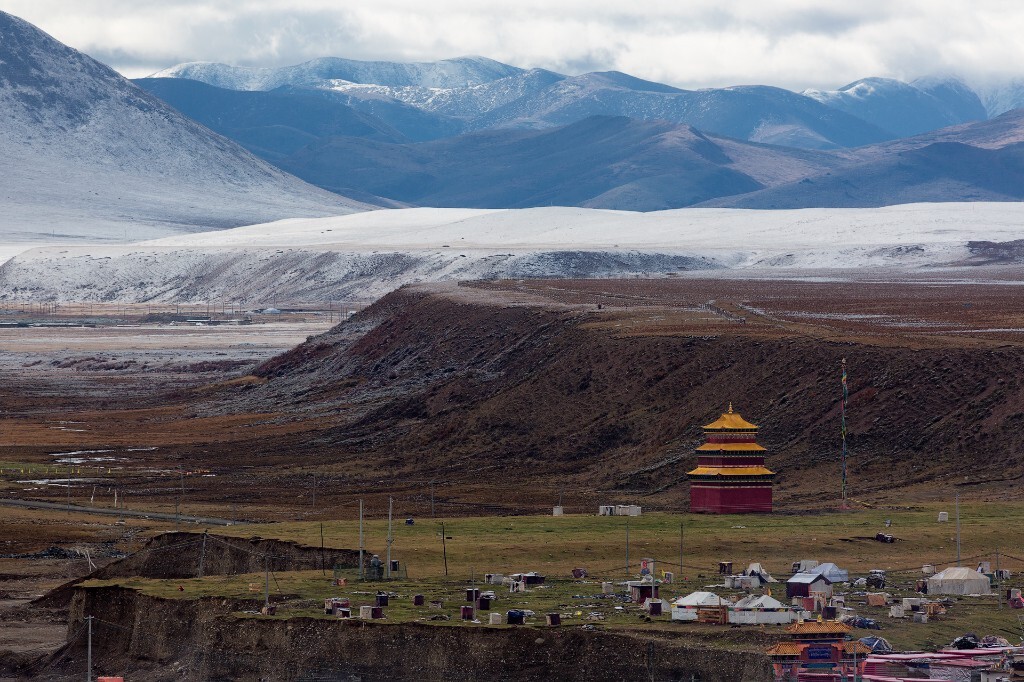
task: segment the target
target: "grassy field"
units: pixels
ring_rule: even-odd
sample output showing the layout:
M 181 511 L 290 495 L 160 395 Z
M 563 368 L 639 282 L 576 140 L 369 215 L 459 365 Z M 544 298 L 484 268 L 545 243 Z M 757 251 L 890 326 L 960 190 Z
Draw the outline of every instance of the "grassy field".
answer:
M 586 567 L 593 575 L 626 576 L 626 531 L 628 523 L 630 564 L 634 569 L 641 556 L 658 559 L 659 567 L 679 573 L 680 533 L 682 529 L 683 577 L 690 580 L 716 571 L 718 561 L 733 561 L 738 570 L 757 560 L 774 573 L 786 575 L 792 562 L 803 558 L 834 562 L 857 573 L 880 568 L 908 578 L 919 577 L 922 564 L 951 565 L 956 560 L 956 527 L 954 505 L 923 504 L 900 509 L 877 509 L 797 515 L 718 516 L 682 514 L 648 514 L 638 517 L 600 517 L 593 515 L 490 517 L 460 518 L 443 521 L 447 539 L 442 546 L 440 520 L 418 519 L 411 527 L 398 518 L 393 525 L 392 557 L 402 561 L 412 578 L 443 576 L 445 552 L 449 575 L 468 578 L 471 573 L 534 571 L 565 575 L 574 567 Z M 965 566 L 979 558 L 994 562 L 1001 547 L 1003 568 L 1024 570 L 1024 562 L 1010 557 L 1024 555 L 1024 504 L 973 503 L 961 505 L 961 555 Z M 243 537 L 256 536 L 294 541 L 319 547 L 321 524 L 314 522 L 236 526 L 216 532 Z M 358 521 L 329 521 L 322 524 L 326 547 L 358 548 Z M 365 547 L 384 556 L 388 522 L 378 516 L 364 521 Z M 889 532 L 899 539 L 891 545 L 872 540 L 877 532 Z M 949 511 L 951 522 L 937 523 L 938 511 Z
M 669 599 L 719 583 L 717 562 L 732 561 L 737 572 L 753 560 L 763 563 L 780 581 L 788 577 L 792 561 L 805 558 L 836 562 L 855 577 L 877 567 L 889 571 L 890 584 L 885 590 L 897 597 L 911 596 L 923 563 L 935 564 L 938 570 L 956 562 L 955 518 L 953 506 L 923 505 L 905 509 L 880 509 L 798 516 L 708 516 L 653 514 L 629 518 L 630 570 L 625 567 L 626 518 L 573 515 L 562 517 L 489 517 L 446 520 L 443 545 L 438 520 L 420 519 L 413 525 L 395 522 L 392 557 L 402 562 L 402 579 L 383 583 L 359 583 L 353 570 L 344 572 L 350 585 L 337 589 L 320 571 L 278 572 L 273 577 L 271 593 L 285 600 L 281 615 L 320 616 L 323 597 L 349 596 L 354 607 L 371 603 L 378 587 L 396 595 L 386 612 L 392 622 L 446 615 L 453 619 L 439 624 L 458 624 L 458 608 L 465 603 L 465 589 L 474 578 L 481 589 L 495 589 L 499 598 L 494 609 L 524 608 L 536 611 L 538 623 L 546 612 L 559 612 L 567 624 L 594 623 L 600 626 L 665 629 L 729 646 L 741 646 L 785 636 L 781 628 L 724 628 L 670 623 L 668 615 L 650 620 L 636 607 L 601 595 L 601 580 L 619 583 L 638 573 L 641 556 L 657 559 L 657 571 L 674 570 L 678 582 L 663 587 L 662 597 Z M 964 632 L 1000 635 L 1015 643 L 1021 636 L 1020 612 L 1000 606 L 996 597 L 967 597 L 953 602 L 946 615 L 924 625 L 888 617 L 888 607 L 866 607 L 862 594 L 840 587 L 857 613 L 880 621 L 881 633 L 899 649 L 929 649 L 942 646 Z M 1024 572 L 1021 559 L 1023 506 L 1008 504 L 966 504 L 961 506 L 962 564 L 973 568 L 980 559 L 1000 562 L 1001 567 Z M 186 598 L 209 595 L 262 599 L 263 574 L 184 580 L 121 579 L 97 584 L 119 583 L 163 597 Z M 322 527 L 316 522 L 238 526 L 214 531 L 218 534 L 283 539 L 318 547 Z M 483 574 L 537 570 L 548 577 L 548 585 L 525 594 L 509 594 L 506 587 L 481 585 Z M 327 547 L 358 547 L 357 522 L 324 522 L 323 541 Z M 387 521 L 376 518 L 365 522 L 365 547 L 385 557 Z M 413 593 L 446 603 L 442 610 L 411 606 Z M 900 539 L 892 545 L 873 541 L 874 533 L 885 530 Z M 589 580 L 575 581 L 568 575 L 573 567 L 588 568 Z M 936 521 L 939 510 L 949 511 L 953 520 L 943 524 Z M 680 523 L 683 527 L 683 571 L 679 571 Z M 772 592 L 784 600 L 785 587 L 780 583 Z M 723 596 L 737 593 L 713 586 Z M 1015 577 L 1006 586 L 1020 585 Z

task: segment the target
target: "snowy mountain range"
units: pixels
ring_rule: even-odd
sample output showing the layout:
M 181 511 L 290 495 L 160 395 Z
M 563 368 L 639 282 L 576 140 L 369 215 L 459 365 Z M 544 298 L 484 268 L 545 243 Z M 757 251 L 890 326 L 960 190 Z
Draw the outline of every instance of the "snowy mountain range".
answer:
M 826 105 L 843 111 L 875 125 L 896 137 L 913 135 L 970 121 L 984 120 L 990 116 L 978 95 L 961 81 L 951 78 L 926 78 L 907 83 L 893 79 L 879 78 L 865 78 L 833 91 L 807 90 L 803 94 Z
M 770 208 L 878 206 L 919 201 L 1018 201 L 1024 181 L 1015 150 L 994 150 L 1020 140 L 1024 125 L 1008 108 L 1024 102 L 1024 87 L 975 90 L 956 77 L 925 77 L 911 82 L 869 77 L 832 91 L 810 90 L 801 93 L 757 85 L 689 91 L 611 71 L 568 76 L 540 69 L 525 70 L 474 56 L 422 65 L 325 59 L 282 69 L 253 69 L 206 63 L 182 64 L 137 82 L 142 87 L 281 168 L 323 188 L 367 201 L 445 207 L 515 207 L 566 205 L 632 210 L 655 210 L 698 205 Z M 978 134 L 1003 138 L 987 152 L 972 151 Z M 998 114 L 996 126 L 985 127 Z
M 956 76 L 926 77 L 908 83 L 888 78 L 865 78 L 833 91 L 811 90 L 799 94 L 765 86 L 742 86 L 691 91 L 640 79 L 616 71 L 568 76 L 541 69 L 526 70 L 480 57 L 466 57 L 430 63 L 363 62 L 331 58 L 275 69 L 238 67 L 212 63 L 186 63 L 155 73 L 152 78 L 191 79 L 230 90 L 310 89 L 344 94 L 347 105 L 368 109 L 384 101 L 399 103 L 460 122 L 460 132 L 497 127 L 549 127 L 570 123 L 594 115 L 625 116 L 641 120 L 662 120 L 691 125 L 707 132 L 750 140 L 816 148 L 856 146 L 995 116 L 1024 105 L 1024 81 L 991 84 L 973 89 Z
M 360 203 L 317 189 L 257 158 L 235 143 L 192 121 L 100 63 L 64 45 L 22 20 L 0 11 L 0 155 L 3 159 L 3 182 L 0 188 L 0 234 L 6 242 L 46 238 L 131 239 L 255 223 L 284 217 L 337 215 L 367 208 Z
M 317 99 L 307 91 L 235 92 L 181 79 L 149 79 L 138 82 L 202 123 L 235 140 L 281 168 L 325 189 L 380 203 L 383 197 L 404 204 L 444 207 L 506 208 L 559 205 L 646 211 L 701 205 L 773 208 L 878 206 L 919 201 L 1020 201 L 1024 174 L 1014 163 L 1015 150 L 974 153 L 957 145 L 995 149 L 1024 141 L 1024 118 L 1017 109 L 995 118 L 855 148 L 812 150 L 744 141 L 661 120 L 645 121 L 625 117 L 593 116 L 558 127 L 496 128 L 425 141 L 410 141 L 401 130 L 344 103 Z M 743 107 L 749 121 L 758 107 Z
M 153 74 L 153 78 L 181 78 L 200 81 L 223 88 L 237 90 L 269 90 L 284 86 L 306 86 L 319 87 L 326 83 L 341 82 L 378 85 L 388 87 L 463 88 L 493 81 L 522 72 L 519 68 L 481 57 L 470 56 L 434 62 L 406 63 L 379 61 L 361 61 L 330 57 L 317 59 L 297 65 L 279 68 L 263 68 L 239 67 L 203 62 L 180 64 Z
M 693 126 L 716 134 L 762 142 L 783 142 L 789 145 L 816 149 L 855 146 L 892 138 L 871 124 L 810 98 L 783 89 L 758 86 L 688 91 L 614 72 L 590 73 L 572 77 L 540 69 L 524 70 L 479 58 L 462 58 L 427 64 L 362 63 L 345 60 L 320 60 L 282 69 L 254 69 L 207 63 L 182 64 L 154 74 L 152 78 L 185 78 L 228 89 L 267 90 L 284 87 L 340 96 L 339 101 L 368 114 L 381 109 L 381 102 L 411 107 L 448 122 L 447 131 L 466 132 L 495 128 L 540 128 L 566 125 L 594 115 L 623 116 L 640 120 L 662 120 Z M 410 139 L 430 139 L 424 135 L 412 133 Z M 337 63 L 345 68 L 328 68 Z

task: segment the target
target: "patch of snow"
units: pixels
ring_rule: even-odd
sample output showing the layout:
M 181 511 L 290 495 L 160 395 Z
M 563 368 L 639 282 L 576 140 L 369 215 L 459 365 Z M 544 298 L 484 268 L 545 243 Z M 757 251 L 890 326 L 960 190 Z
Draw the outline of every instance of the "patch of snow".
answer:
M 362 61 L 330 57 L 317 59 L 293 66 L 278 68 L 252 68 L 205 62 L 184 63 L 153 73 L 152 78 L 184 78 L 201 81 L 219 87 L 238 90 L 270 90 L 283 86 L 320 86 L 329 81 L 400 87 L 448 88 L 472 86 L 520 73 L 522 69 L 482 57 L 468 56 L 432 62 L 412 62 Z
M 276 298 L 296 300 L 371 300 L 403 284 L 429 281 L 535 277 L 611 277 L 726 268 L 748 270 L 780 268 L 813 270 L 876 267 L 916 268 L 948 264 L 968 257 L 968 240 L 1010 241 L 1021 238 L 1024 203 L 917 204 L 867 209 L 813 209 L 766 211 L 726 209 L 683 209 L 648 213 L 559 207 L 524 209 L 397 209 L 317 219 L 296 219 L 121 245 L 35 248 L 12 258 L 0 272 L 0 300 L 27 299 L 129 301 L 234 301 L 258 304 Z

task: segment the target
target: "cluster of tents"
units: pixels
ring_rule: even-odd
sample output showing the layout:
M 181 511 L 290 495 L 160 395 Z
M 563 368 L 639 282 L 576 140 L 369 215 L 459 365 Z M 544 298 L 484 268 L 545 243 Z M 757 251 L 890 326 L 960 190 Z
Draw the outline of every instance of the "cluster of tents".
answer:
M 799 611 L 767 594 L 751 594 L 734 602 L 709 591 L 696 591 L 672 602 L 672 619 L 679 621 L 695 621 L 710 617 L 732 624 L 786 624 L 796 621 Z M 791 601 L 795 597 L 809 597 L 815 594 L 830 598 L 833 584 L 850 582 L 849 572 L 830 562 L 801 561 L 794 565 L 795 573 L 786 582 L 786 598 Z M 928 577 L 926 591 L 930 594 L 963 595 L 991 594 L 990 578 L 984 573 L 963 567 L 952 567 Z M 725 588 L 754 590 L 778 582 L 760 563 L 751 563 L 742 573 L 725 577 Z
M 714 609 L 725 611 L 725 622 L 732 624 L 788 624 L 794 622 L 797 614 L 790 608 L 769 595 L 750 595 L 734 602 L 707 591 L 698 591 L 675 600 L 672 604 L 672 621 L 696 621 L 701 617 L 701 613 Z

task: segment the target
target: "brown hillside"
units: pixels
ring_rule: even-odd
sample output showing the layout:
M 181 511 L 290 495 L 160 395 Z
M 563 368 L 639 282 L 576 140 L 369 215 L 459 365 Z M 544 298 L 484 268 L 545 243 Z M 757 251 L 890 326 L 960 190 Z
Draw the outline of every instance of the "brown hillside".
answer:
M 255 452 L 311 459 L 335 472 L 400 481 L 444 480 L 491 486 L 495 503 L 519 496 L 537 503 L 565 493 L 597 498 L 599 490 L 618 490 L 614 497 L 676 508 L 686 501 L 683 473 L 692 465 L 702 426 L 732 403 L 744 416 L 761 425 L 761 441 L 769 450 L 768 465 L 781 472 L 777 496 L 786 508 L 834 505 L 838 489 L 840 359 L 846 356 L 850 374 L 851 485 L 856 499 L 892 501 L 963 493 L 986 498 L 1016 497 L 1021 480 L 1022 351 L 1011 323 L 1022 316 L 1011 287 L 964 288 L 923 285 L 843 285 L 841 295 L 825 284 L 665 281 L 504 284 L 407 288 L 391 294 L 350 321 L 263 365 L 256 373 L 269 381 L 247 384 L 202 411 L 297 414 L 321 426 L 303 438 L 267 439 L 253 446 Z M 695 305 L 715 297 L 718 312 L 699 310 Z

